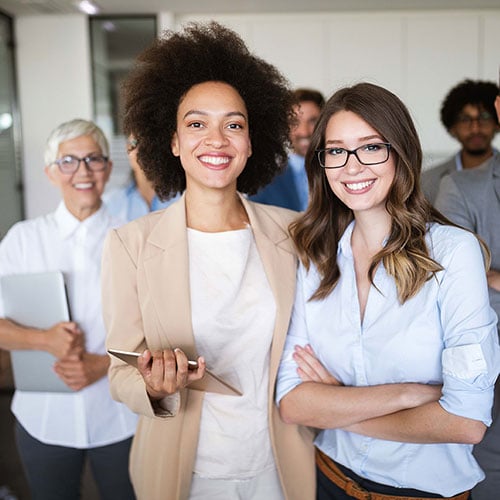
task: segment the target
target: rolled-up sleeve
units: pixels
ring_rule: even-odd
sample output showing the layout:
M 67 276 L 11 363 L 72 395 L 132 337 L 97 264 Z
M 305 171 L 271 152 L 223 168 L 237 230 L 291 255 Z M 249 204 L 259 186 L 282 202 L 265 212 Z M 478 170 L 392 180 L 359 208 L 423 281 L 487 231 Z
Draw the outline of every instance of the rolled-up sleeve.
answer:
M 493 402 L 494 385 L 500 369 L 500 353 L 497 329 L 497 317 L 489 303 L 487 284 L 481 249 L 474 235 L 466 233 L 454 250 L 442 264 L 445 269 L 442 273 L 439 294 L 439 306 L 444 335 L 444 347 L 442 355 L 443 391 L 440 403 L 445 410 L 453 414 L 482 421 L 486 425 L 491 425 L 491 410 Z

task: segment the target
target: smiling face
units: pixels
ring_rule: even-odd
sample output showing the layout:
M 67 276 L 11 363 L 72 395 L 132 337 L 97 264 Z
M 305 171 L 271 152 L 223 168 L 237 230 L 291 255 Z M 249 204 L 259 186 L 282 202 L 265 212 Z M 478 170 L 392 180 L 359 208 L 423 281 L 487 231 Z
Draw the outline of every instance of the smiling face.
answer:
M 111 172 L 112 162 L 108 161 L 107 167 L 104 171 L 94 172 L 89 170 L 82 160 L 77 171 L 72 174 L 63 174 L 55 163 L 45 167 L 45 172 L 51 182 L 60 189 L 63 199 L 68 210 L 77 218 L 82 221 L 97 211 L 101 205 L 101 197 Z M 101 149 L 92 136 L 85 135 L 60 143 L 57 158 L 69 155 L 79 158 L 84 158 L 92 154 L 102 155 Z
M 220 82 L 205 82 L 193 86 L 182 99 L 177 110 L 177 128 L 172 139 L 171 145 L 173 154 L 179 157 L 186 174 L 186 190 L 201 189 L 235 191 L 238 177 L 242 172 L 251 153 L 251 145 L 247 112 L 245 104 L 238 92 L 230 85 Z
M 391 153 L 385 163 L 373 165 L 362 165 L 355 156 L 351 154 L 346 165 L 340 168 L 325 170 L 329 185 L 336 196 L 348 207 L 353 211 L 355 216 L 362 212 L 371 211 L 382 211 L 386 214 L 385 203 L 395 175 L 395 162 Z M 325 132 L 325 148 L 339 147 L 349 150 L 353 150 L 363 145 L 387 142 L 382 136 L 358 115 L 349 111 L 338 111 L 330 117 Z

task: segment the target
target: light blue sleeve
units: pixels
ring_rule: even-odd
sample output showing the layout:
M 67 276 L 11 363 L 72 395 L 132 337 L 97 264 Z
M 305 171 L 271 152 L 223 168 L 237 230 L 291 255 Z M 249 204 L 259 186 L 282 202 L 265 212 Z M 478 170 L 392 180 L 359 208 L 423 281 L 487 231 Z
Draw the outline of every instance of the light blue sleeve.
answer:
M 481 249 L 475 236 L 464 231 L 451 252 L 440 261 L 445 269 L 440 273 L 440 288 L 438 298 L 442 328 L 444 333 L 444 349 L 442 354 L 443 392 L 440 403 L 445 410 L 453 414 L 482 421 L 487 425 L 491 425 L 491 411 L 493 400 L 494 384 L 500 370 L 500 352 L 497 329 L 497 317 L 489 303 L 486 276 Z
M 293 358 L 294 349 L 296 345 L 305 346 L 309 341 L 306 318 L 305 289 L 306 271 L 300 263 L 297 274 L 296 296 L 289 328 L 278 372 L 276 394 L 276 401 L 279 405 L 280 400 L 289 392 L 302 382 L 297 372 L 297 364 Z

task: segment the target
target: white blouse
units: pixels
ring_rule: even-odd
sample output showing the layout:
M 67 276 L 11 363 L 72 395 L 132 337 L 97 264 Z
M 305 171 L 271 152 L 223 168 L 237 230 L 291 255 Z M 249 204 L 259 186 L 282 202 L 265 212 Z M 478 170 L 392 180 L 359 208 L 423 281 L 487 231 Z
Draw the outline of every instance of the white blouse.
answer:
M 108 229 L 118 226 L 120 221 L 112 218 L 103 207 L 90 217 L 81 222 L 74 217 L 62 202 L 54 213 L 15 224 L 0 243 L 0 275 L 57 270 L 63 271 L 67 287 L 72 318 L 84 333 L 86 351 L 105 355 L 105 332 L 101 307 L 100 274 L 102 245 Z M 16 391 L 13 399 L 12 410 L 17 419 L 28 433 L 43 443 L 78 448 L 88 448 L 102 446 L 121 441 L 134 435 L 137 418 L 125 405 L 112 400 L 107 376 L 79 391 L 72 393 L 53 393 Z M 0 317 L 4 316 L 0 293 Z
M 204 357 L 210 370 L 241 391 L 243 396 L 234 396 L 206 393 L 203 405 L 197 453 L 194 470 L 196 474 L 207 478 L 230 479 L 251 478 L 264 471 L 275 467 L 268 427 L 268 408 L 269 362 L 276 310 L 274 299 L 257 249 L 251 228 L 217 233 L 209 233 L 188 229 L 191 300 L 193 329 L 198 353 Z

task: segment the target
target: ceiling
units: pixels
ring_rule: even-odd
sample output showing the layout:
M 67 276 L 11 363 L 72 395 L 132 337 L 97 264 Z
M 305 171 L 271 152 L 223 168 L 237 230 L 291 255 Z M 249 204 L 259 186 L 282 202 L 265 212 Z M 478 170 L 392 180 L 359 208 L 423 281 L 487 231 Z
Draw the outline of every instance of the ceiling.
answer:
M 214 12 L 219 13 L 307 12 L 401 10 L 427 10 L 496 9 L 500 8 L 500 0 L 322 0 L 171 0 L 98 0 L 94 0 L 101 8 L 100 15 L 107 15 L 144 14 L 162 12 L 171 12 L 175 14 L 206 13 Z M 0 0 L 0 10 L 12 16 L 55 14 L 70 14 L 78 12 L 75 0 Z

